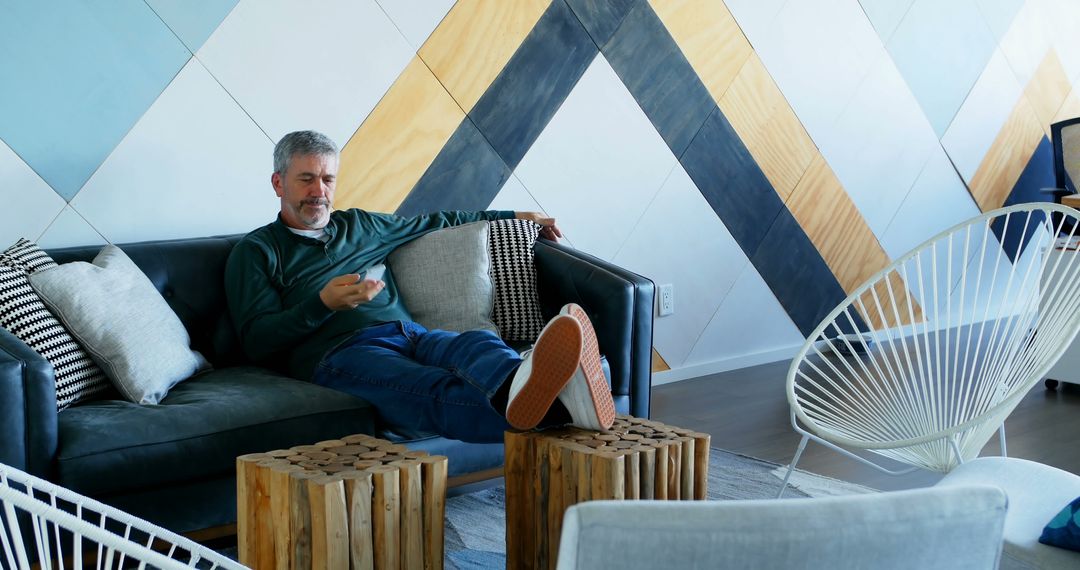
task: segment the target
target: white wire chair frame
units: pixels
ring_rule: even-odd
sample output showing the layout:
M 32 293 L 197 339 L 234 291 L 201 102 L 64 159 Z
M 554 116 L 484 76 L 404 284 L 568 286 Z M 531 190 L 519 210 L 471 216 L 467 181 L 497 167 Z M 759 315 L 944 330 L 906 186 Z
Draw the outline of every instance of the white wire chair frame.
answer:
M 188 539 L 134 516 L 9 466 L 0 463 L 0 567 L 19 570 L 63 568 L 158 568 L 166 570 L 194 568 L 240 570 L 246 567 Z
M 921 468 L 944 473 L 977 456 L 995 432 L 999 433 L 1001 454 L 1006 455 L 1004 421 L 1023 397 L 1052 367 L 1080 331 L 1080 253 L 1077 249 L 1080 212 L 1057 204 L 1032 202 L 995 210 L 957 225 L 934 236 L 868 279 L 822 320 L 793 359 L 785 384 L 792 426 L 802 437 L 778 495 L 782 496 L 809 439 L 815 441 L 888 474 L 902 474 Z M 861 449 L 911 466 L 892 470 L 844 448 Z

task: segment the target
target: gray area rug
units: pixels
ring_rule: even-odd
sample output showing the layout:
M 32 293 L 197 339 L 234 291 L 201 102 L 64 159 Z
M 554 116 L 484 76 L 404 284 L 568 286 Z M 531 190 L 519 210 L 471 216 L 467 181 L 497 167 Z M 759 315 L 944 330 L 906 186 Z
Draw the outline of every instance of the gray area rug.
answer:
M 447 499 L 445 538 L 445 568 L 460 570 L 505 568 L 505 489 L 500 486 Z M 710 465 L 708 483 L 708 498 L 712 500 L 775 499 L 786 471 L 786 467 L 758 459 L 713 448 L 710 452 Z M 866 487 L 798 470 L 792 475 L 785 499 L 871 493 L 877 491 Z

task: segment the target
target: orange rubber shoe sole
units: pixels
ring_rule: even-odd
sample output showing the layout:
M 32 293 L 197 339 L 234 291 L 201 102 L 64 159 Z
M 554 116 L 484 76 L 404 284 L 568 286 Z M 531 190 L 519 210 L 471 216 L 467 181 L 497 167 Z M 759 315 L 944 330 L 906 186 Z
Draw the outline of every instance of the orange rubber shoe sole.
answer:
M 583 345 L 581 353 L 580 365 L 586 377 L 591 397 L 600 423 L 605 430 L 611 428 L 615 419 L 615 410 L 610 388 L 602 369 L 597 338 L 591 322 L 583 308 L 574 303 L 567 305 L 568 314 L 577 320 L 582 329 Z
M 527 381 L 508 406 L 506 416 L 508 422 L 517 429 L 531 429 L 538 425 L 547 413 L 558 394 L 573 376 L 579 364 L 582 355 L 583 337 L 582 328 L 576 319 L 564 316 L 555 318 L 545 327 L 533 348 L 531 356 L 531 371 Z

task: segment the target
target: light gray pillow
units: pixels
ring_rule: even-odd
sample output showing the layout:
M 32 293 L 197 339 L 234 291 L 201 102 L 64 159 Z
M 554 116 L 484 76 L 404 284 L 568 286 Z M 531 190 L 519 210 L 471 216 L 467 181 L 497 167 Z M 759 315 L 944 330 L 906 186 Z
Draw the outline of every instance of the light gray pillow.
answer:
M 475 222 L 432 232 L 395 249 L 387 259 L 399 292 L 414 320 L 430 330 L 437 329 L 458 332 L 482 329 L 499 332 L 491 318 L 494 300 L 494 290 L 489 273 L 488 222 Z
M 190 338 L 182 323 L 147 277 L 117 246 L 108 245 L 90 262 L 73 262 L 30 274 L 31 285 L 49 308 L 88 352 L 124 396 L 131 401 L 142 404 L 157 404 L 172 387 L 208 365 L 202 355 L 190 349 Z

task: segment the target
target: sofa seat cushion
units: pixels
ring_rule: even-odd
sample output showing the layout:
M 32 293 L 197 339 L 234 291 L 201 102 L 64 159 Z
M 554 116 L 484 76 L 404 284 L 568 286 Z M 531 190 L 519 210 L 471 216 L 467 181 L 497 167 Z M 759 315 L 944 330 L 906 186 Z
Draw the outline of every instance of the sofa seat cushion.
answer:
M 367 402 L 344 393 L 285 377 L 257 367 L 232 367 L 208 372 L 177 385 L 159 405 L 141 405 L 119 400 L 94 401 L 68 408 L 59 414 L 57 483 L 80 493 L 99 496 L 122 490 L 126 492 L 233 473 L 237 455 L 311 443 L 355 433 L 373 433 L 374 411 Z

